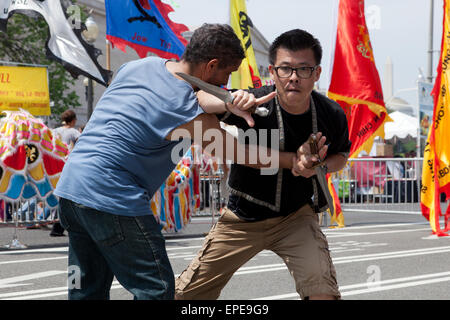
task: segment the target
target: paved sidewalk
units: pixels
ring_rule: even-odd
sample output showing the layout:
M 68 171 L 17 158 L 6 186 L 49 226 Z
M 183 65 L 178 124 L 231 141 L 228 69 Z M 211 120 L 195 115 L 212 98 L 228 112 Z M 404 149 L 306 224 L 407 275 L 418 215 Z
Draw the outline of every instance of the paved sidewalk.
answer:
M 17 237 L 20 242 L 25 245 L 30 249 L 39 248 L 62 246 L 68 246 L 68 241 L 67 232 L 63 233 L 67 236 L 59 237 L 51 237 L 50 234 L 52 225 L 38 229 L 27 229 L 24 227 L 19 227 L 17 230 Z M 0 251 L 5 250 L 4 246 L 10 243 L 14 236 L 14 225 L 0 227 Z

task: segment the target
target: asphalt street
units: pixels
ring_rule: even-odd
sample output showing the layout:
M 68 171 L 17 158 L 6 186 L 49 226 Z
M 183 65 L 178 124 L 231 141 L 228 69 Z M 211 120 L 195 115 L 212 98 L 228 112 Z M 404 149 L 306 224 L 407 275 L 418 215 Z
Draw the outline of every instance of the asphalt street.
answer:
M 346 228 L 332 229 L 324 226 L 323 231 L 328 238 L 330 251 L 337 273 L 337 278 L 342 297 L 347 300 L 450 300 L 450 237 L 432 237 L 429 223 L 419 214 L 398 214 L 355 212 L 345 213 Z M 34 230 L 18 229 L 17 234 L 20 241 L 29 247 L 22 250 L 0 249 L 0 300 L 67 300 L 67 265 L 68 237 L 52 238 L 49 235 L 50 230 L 40 229 Z M 299 299 L 289 272 L 280 258 L 270 251 L 263 251 L 252 259 L 237 271 L 220 295 L 220 300 L 292 300 Z M 176 234 L 166 234 L 167 251 L 175 274 L 180 274 L 193 258 L 201 246 L 205 235 L 213 222 L 212 217 L 199 217 L 193 219 L 184 231 Z M 128 300 L 134 298 L 115 280 L 111 289 L 111 300 Z M 2 227 L 0 231 L 0 246 L 2 247 L 12 239 L 14 229 Z

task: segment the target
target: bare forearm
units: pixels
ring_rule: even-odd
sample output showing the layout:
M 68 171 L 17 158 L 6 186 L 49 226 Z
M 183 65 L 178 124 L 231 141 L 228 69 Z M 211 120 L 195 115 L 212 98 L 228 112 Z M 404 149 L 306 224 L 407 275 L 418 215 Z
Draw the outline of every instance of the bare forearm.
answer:
M 204 150 L 214 156 L 218 157 L 224 161 L 227 160 L 239 164 L 254 168 L 268 168 L 272 169 L 277 168 L 286 168 L 291 169 L 293 164 L 293 160 L 296 156 L 295 153 L 281 152 L 275 149 L 267 148 L 263 146 L 250 144 L 250 145 L 241 144 L 236 138 L 224 130 L 220 129 L 220 138 L 222 147 L 218 148 L 216 142 L 213 144 L 203 141 Z
M 219 114 L 227 112 L 226 105 L 223 101 L 216 97 L 212 95 L 200 90 L 196 94 L 200 105 L 205 112 L 211 114 Z
M 194 120 L 179 127 L 170 134 L 167 138 L 169 140 L 177 140 L 184 137 L 190 138 L 195 143 L 203 147 L 204 152 L 216 157 L 223 162 L 227 160 L 250 167 L 257 168 L 287 168 L 291 170 L 295 153 L 280 152 L 275 149 L 271 149 L 258 145 L 248 145 L 242 144 L 232 135 L 221 128 L 219 122 L 215 116 L 210 114 L 202 114 Z
M 324 161 L 326 162 L 328 170 L 329 173 L 336 172 L 341 170 L 346 166 L 348 158 L 343 155 L 339 154 L 332 154 L 334 155 L 329 155 Z
M 257 145 L 242 145 L 235 139 L 236 143 L 236 147 L 235 149 L 238 155 L 233 161 L 236 163 L 245 165 L 250 167 L 257 168 L 275 168 L 292 169 L 293 164 L 293 160 L 296 156 L 296 153 L 283 152 L 273 149 L 267 148 L 263 146 Z M 239 156 L 240 154 L 245 154 L 245 163 Z

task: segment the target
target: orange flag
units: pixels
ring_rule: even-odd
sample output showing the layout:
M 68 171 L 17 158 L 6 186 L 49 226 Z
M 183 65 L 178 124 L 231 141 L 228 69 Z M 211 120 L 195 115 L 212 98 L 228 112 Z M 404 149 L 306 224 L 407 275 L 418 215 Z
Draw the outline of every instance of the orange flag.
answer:
M 372 147 L 373 141 L 376 136 L 384 137 L 384 123 L 392 120 L 388 117 L 384 102 L 381 84 L 378 72 L 376 68 L 368 31 L 365 20 L 364 9 L 364 0 L 340 0 L 339 5 L 336 42 L 332 75 L 328 96 L 339 103 L 346 113 L 349 127 L 349 136 L 352 143 L 350 158 L 357 157 L 360 152 L 364 150 L 369 153 Z
M 368 31 L 365 20 L 364 7 L 364 0 L 339 0 L 336 41 L 332 71 L 332 76 L 328 92 L 329 97 L 339 103 L 346 113 L 349 130 L 349 137 L 352 144 L 350 152 L 350 158 L 357 157 L 362 150 L 369 153 L 372 147 L 374 138 L 378 136 L 384 138 L 384 123 L 391 120 L 388 115 L 384 103 L 380 79 L 376 68 Z M 338 223 L 338 226 L 343 226 L 344 220 L 339 201 L 333 186 L 330 182 L 331 178 L 328 178 L 330 191 L 335 201 L 335 215 L 330 221 Z
M 330 174 L 327 174 L 327 178 L 328 188 L 333 199 L 334 213 L 335 214 L 330 217 L 330 228 L 334 228 L 333 223 L 336 223 L 338 228 L 344 227 L 345 225 L 344 216 L 342 211 L 340 202 L 332 181 L 331 176 Z
M 444 0 L 444 8 L 443 29 L 441 45 L 441 56 L 437 71 L 437 78 L 432 93 L 434 98 L 433 124 L 430 128 L 427 141 L 424 152 L 421 193 L 421 203 L 422 213 L 429 221 L 432 229 L 432 233 L 438 236 L 448 236 L 447 232 L 450 228 L 447 223 L 450 213 L 448 208 L 445 214 L 445 229 L 441 230 L 439 219 L 442 214 L 440 204 L 440 193 L 445 193 L 448 200 L 450 193 L 450 145 L 448 142 L 450 123 L 450 76 L 447 72 L 449 65 L 450 40 L 448 36 L 450 29 L 450 17 L 447 10 L 449 10 L 447 1 Z

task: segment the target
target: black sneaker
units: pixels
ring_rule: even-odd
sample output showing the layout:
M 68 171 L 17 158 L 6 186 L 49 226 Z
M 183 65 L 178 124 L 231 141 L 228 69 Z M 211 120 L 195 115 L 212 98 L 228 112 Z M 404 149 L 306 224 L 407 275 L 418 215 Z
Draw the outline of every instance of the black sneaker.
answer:
M 53 232 L 53 230 L 50 234 L 51 237 L 64 237 L 65 235 L 66 234 L 62 233 Z
M 65 236 L 64 233 L 64 229 L 59 222 L 55 222 L 53 225 L 52 232 L 51 230 L 50 236 L 54 237 L 58 237 Z

